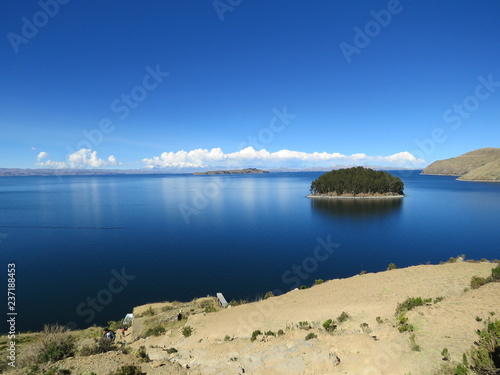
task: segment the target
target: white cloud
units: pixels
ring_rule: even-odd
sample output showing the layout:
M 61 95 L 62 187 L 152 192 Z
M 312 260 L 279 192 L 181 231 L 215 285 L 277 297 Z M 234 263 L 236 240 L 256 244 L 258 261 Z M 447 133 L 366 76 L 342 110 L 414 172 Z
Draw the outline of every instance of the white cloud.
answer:
M 48 157 L 48 153 L 46 152 L 40 152 L 37 157 L 38 162 L 39 161 L 44 158 L 47 158 Z
M 195 167 L 199 168 L 212 166 L 231 167 L 253 166 L 272 167 L 297 167 L 343 165 L 377 164 L 383 166 L 420 167 L 425 161 L 414 157 L 411 153 L 406 151 L 387 156 L 369 156 L 363 153 L 357 153 L 349 156 L 338 153 L 317 152 L 309 153 L 284 149 L 276 152 L 270 152 L 264 149 L 256 150 L 252 147 L 247 147 L 237 152 L 225 154 L 220 148 L 206 149 L 198 149 L 190 151 L 165 152 L 158 156 L 142 159 L 147 168 L 163 168 L 174 167 L 178 168 Z
M 93 151 L 83 148 L 69 155 L 66 162 L 49 160 L 43 161 L 41 160 L 48 158 L 48 153 L 43 151 L 38 154 L 36 165 L 45 167 L 62 169 L 60 168 L 75 168 L 79 169 L 88 168 L 98 168 L 113 165 L 120 165 L 120 164 L 113 155 L 109 156 L 106 161 L 97 157 L 97 151 Z

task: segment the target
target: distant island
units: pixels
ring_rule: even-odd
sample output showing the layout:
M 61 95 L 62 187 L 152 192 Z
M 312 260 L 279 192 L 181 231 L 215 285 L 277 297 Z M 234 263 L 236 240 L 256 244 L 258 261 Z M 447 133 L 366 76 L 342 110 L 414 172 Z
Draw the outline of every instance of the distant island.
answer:
M 307 197 L 314 198 L 396 198 L 403 197 L 404 184 L 399 177 L 396 177 L 387 172 L 381 171 L 376 171 L 372 169 L 361 167 L 354 167 L 345 169 L 333 170 L 322 175 L 317 179 L 311 183 L 310 193 L 312 194 Z
M 253 168 L 245 168 L 247 169 L 235 170 L 221 170 L 202 172 L 195 172 L 194 175 L 216 175 L 237 174 L 256 174 L 271 173 L 269 172 L 270 171 Z
M 500 182 L 500 148 L 481 148 L 453 158 L 436 161 L 429 165 L 423 170 L 422 174 L 433 175 L 444 175 L 459 176 L 457 180 L 470 181 Z

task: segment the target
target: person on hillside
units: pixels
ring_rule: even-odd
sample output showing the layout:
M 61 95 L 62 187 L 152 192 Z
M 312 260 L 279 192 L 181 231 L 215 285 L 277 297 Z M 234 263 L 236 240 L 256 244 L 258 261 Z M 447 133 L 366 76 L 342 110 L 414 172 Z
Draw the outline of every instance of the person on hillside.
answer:
M 103 337 L 107 338 L 108 340 L 113 341 L 115 340 L 116 336 L 115 332 L 106 328 L 103 332 Z

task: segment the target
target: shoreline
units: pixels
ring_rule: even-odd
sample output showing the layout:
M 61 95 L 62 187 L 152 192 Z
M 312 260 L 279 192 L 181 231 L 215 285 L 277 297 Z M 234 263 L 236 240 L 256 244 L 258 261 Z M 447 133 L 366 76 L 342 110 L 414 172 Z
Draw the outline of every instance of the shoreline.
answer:
M 385 195 L 364 196 L 342 195 L 338 196 L 332 195 L 315 195 L 311 194 L 307 196 L 307 198 L 316 199 L 391 199 L 398 198 L 396 199 L 402 198 L 405 196 L 403 195 L 391 195 L 383 196 Z

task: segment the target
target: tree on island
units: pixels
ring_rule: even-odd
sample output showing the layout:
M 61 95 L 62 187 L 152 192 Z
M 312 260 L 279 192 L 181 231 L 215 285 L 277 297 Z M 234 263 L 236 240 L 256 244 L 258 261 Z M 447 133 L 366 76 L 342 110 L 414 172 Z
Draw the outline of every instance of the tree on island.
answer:
M 399 177 L 396 177 L 387 172 L 381 171 L 376 171 L 372 169 L 361 167 L 354 167 L 345 169 L 333 170 L 322 175 L 317 179 L 311 183 L 310 193 L 317 195 L 334 195 L 353 194 L 351 195 L 363 194 L 376 195 L 374 194 L 395 195 L 403 195 L 404 184 Z

